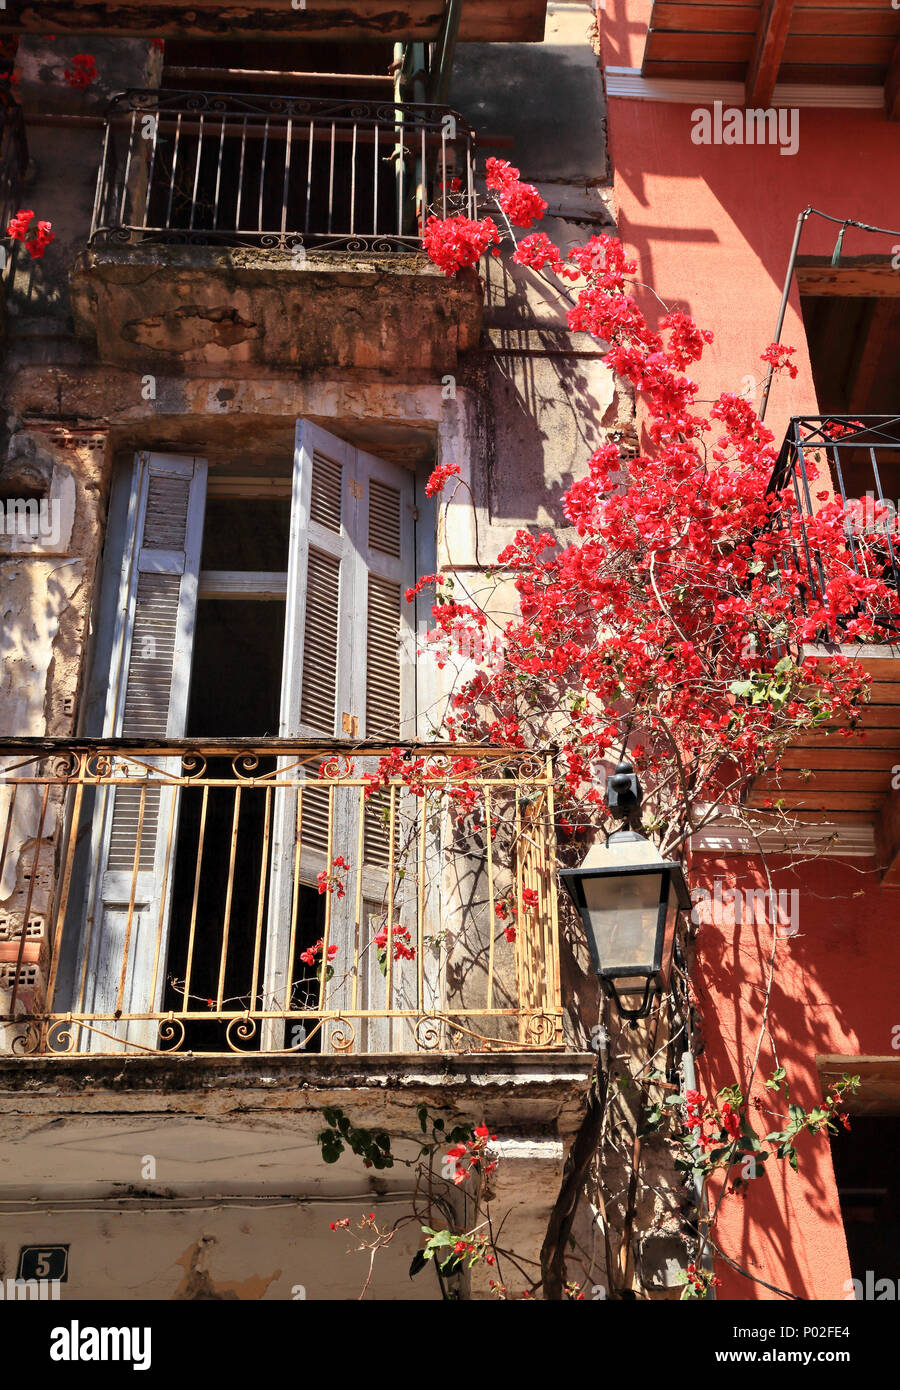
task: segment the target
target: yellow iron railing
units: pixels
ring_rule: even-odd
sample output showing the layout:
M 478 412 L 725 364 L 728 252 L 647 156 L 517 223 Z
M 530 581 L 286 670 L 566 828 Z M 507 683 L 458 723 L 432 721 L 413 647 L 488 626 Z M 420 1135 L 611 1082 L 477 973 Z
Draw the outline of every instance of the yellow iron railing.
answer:
M 475 746 L 413 745 L 404 748 L 275 740 L 77 741 L 33 739 L 0 743 L 0 1050 L 22 1054 L 308 1052 L 364 1053 L 558 1048 L 562 1043 L 551 756 Z

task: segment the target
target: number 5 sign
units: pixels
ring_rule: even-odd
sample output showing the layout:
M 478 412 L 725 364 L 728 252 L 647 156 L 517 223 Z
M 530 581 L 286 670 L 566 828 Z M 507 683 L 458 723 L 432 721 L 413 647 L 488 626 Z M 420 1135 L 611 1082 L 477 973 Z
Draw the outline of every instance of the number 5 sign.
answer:
M 33 1245 L 20 1248 L 17 1275 L 18 1279 L 38 1279 L 62 1282 L 67 1282 L 69 1245 Z

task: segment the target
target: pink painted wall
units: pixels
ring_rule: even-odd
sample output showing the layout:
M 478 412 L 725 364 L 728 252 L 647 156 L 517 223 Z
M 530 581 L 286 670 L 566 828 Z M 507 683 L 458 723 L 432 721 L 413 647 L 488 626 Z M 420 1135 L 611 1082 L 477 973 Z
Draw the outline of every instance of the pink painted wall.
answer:
M 686 310 L 717 336 L 696 373 L 703 398 L 740 387 L 745 375 L 765 376 L 759 355 L 772 340 L 797 216 L 809 204 L 828 213 L 900 230 L 900 123 L 890 123 L 876 110 L 799 108 L 799 147 L 796 155 L 781 154 L 777 146 L 695 145 L 691 140 L 693 104 L 642 101 L 610 97 L 608 127 L 619 234 L 638 260 L 638 277 L 671 307 Z M 640 67 L 650 6 L 645 0 L 605 0 L 599 13 L 605 65 Z M 775 383 L 766 421 L 779 438 L 790 415 L 816 406 L 808 365 L 800 360 L 806 347 L 797 292 L 793 292 L 782 340 L 797 349 L 801 371 L 795 383 Z M 802 235 L 801 254 L 831 255 L 838 228 L 811 217 Z M 887 254 L 900 238 L 874 237 L 849 228 L 843 243 L 844 255 Z M 647 291 L 637 296 L 651 320 L 662 311 Z
M 769 862 L 775 889 L 798 889 L 797 934 L 778 944 L 768 1019 L 769 1038 L 764 1039 L 754 1092 L 773 1113 L 760 1112 L 754 1124 L 760 1134 L 780 1128 L 784 1107 L 762 1085 L 780 1062 L 787 1069 L 793 1101 L 809 1109 L 823 1098 L 815 1059 L 823 1054 L 892 1056 L 893 1028 L 899 1023 L 896 972 L 886 964 L 896 960 L 900 895 L 879 888 L 877 871 L 871 861 L 820 860 L 792 868 L 787 859 L 772 857 Z M 766 1177 L 755 1180 L 746 1196 L 726 1195 L 717 1221 L 721 1247 L 758 1277 L 809 1299 L 843 1299 L 850 1274 L 828 1139 L 804 1134 L 798 1145 L 799 1171 L 794 1174 L 785 1161 L 768 1159 Z M 723 922 L 699 926 L 695 980 L 705 1047 L 697 1062 L 701 1089 L 709 1095 L 748 1072 L 761 1029 L 772 937 L 769 926 L 735 922 L 726 907 Z M 690 882 L 712 892 L 716 877 L 732 886 L 765 886 L 762 873 L 749 858 L 695 857 Z M 716 1271 L 724 1282 L 718 1296 L 735 1300 L 778 1297 L 720 1264 Z
M 900 124 L 889 124 L 877 110 L 800 108 L 798 153 L 783 156 L 777 147 L 694 145 L 690 139 L 692 103 L 663 103 L 609 98 L 609 140 L 619 234 L 638 263 L 639 301 L 652 322 L 662 311 L 650 291 L 714 331 L 717 339 L 695 371 L 702 399 L 741 389 L 746 376 L 765 377 L 759 355 L 772 339 L 797 216 L 808 203 L 834 215 L 900 229 Z M 898 1012 L 895 969 L 900 896 L 881 891 L 873 864 L 828 860 L 778 872 L 775 886 L 800 888 L 800 935 L 780 947 L 769 1021 L 777 1059 L 786 1066 L 797 1103 L 809 1107 L 822 1098 L 815 1061 L 818 1054 L 889 1055 Z M 842 1299 L 849 1268 L 828 1141 L 803 1136 L 798 1175 L 776 1159 L 746 1197 L 726 1196 L 717 1229 L 722 1247 L 760 1278 L 810 1299 Z M 697 975 L 706 1044 L 698 1065 L 703 1089 L 710 1093 L 744 1073 L 758 1037 L 770 932 L 765 927 L 706 926 L 700 931 Z M 602 0 L 598 11 L 605 65 L 640 67 L 650 9 L 649 0 Z M 797 293 L 793 291 L 782 341 L 797 348 L 798 379 L 774 385 L 766 421 L 779 440 L 790 415 L 816 410 Z M 718 875 L 750 885 L 760 881 L 752 859 L 737 857 L 718 862 L 706 856 L 695 860 L 692 881 L 700 886 Z M 728 1299 L 778 1298 L 720 1263 L 721 1297 Z M 811 218 L 804 231 L 801 254 L 831 254 L 838 228 Z M 844 255 L 887 254 L 900 238 L 877 238 L 850 230 L 844 238 Z M 766 1041 L 759 1068 L 763 1080 L 777 1065 Z M 760 1133 L 779 1127 L 774 1116 L 760 1116 Z

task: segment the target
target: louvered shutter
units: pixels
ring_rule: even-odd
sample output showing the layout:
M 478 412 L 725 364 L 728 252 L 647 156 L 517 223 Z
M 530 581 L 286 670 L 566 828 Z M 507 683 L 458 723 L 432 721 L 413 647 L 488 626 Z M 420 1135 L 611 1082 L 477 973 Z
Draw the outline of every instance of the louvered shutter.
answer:
M 299 421 L 296 438 L 280 735 L 286 738 L 375 738 L 392 744 L 415 730 L 415 641 L 404 593 L 415 581 L 413 477 L 409 471 L 360 451 L 308 421 Z M 282 791 L 276 810 L 266 976 L 267 995 L 278 1004 L 289 996 L 288 957 L 296 827 L 296 796 Z M 304 792 L 302 878 L 315 883 L 315 871 L 327 862 L 328 794 L 312 785 Z M 356 845 L 357 801 L 355 792 L 336 792 L 333 809 L 334 853 Z M 365 866 L 381 870 L 388 863 L 386 838 L 374 804 L 365 822 Z M 344 901 L 332 900 L 332 938 L 346 961 L 352 948 L 351 891 Z
M 123 569 L 117 598 L 103 736 L 155 739 L 183 737 L 186 725 L 208 465 L 204 459 L 158 454 L 138 454 L 133 465 Z M 178 805 L 176 789 L 151 785 L 142 796 L 141 788 L 100 789 L 93 821 L 87 940 L 84 944 L 84 996 L 80 1011 L 138 1013 L 158 1010 L 162 996 L 172 872 L 165 873 L 165 856 L 170 833 L 174 844 Z M 102 1030 L 152 1047 L 156 1042 L 152 1025 L 106 1023 Z M 176 774 L 180 768 L 179 758 L 141 760 Z M 113 1045 L 95 1038 L 87 1044 L 97 1051 Z

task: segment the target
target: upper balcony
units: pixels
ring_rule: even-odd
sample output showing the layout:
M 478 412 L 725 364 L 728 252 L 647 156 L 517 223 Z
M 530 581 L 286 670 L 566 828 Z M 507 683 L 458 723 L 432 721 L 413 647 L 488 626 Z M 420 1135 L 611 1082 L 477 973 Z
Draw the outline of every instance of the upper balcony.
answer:
M 879 617 L 882 642 L 861 644 L 849 640 L 836 648 L 823 642 L 804 647 L 802 654 L 827 657 L 837 651 L 862 663 L 871 681 L 871 700 L 862 713 L 863 741 L 809 733 L 789 748 L 778 774 L 756 779 L 749 803 L 758 807 L 774 801 L 803 819 L 824 819 L 874 827 L 876 845 L 888 883 L 900 879 L 900 820 L 896 774 L 900 759 L 900 439 L 900 416 L 830 416 L 793 418 L 770 485 L 772 489 L 792 488 L 801 515 L 812 515 L 823 487 L 843 504 L 849 564 L 858 571 L 881 579 L 898 594 L 896 605 Z M 805 540 L 796 558 L 812 595 L 822 593 L 822 571 L 815 549 Z
M 96 340 L 100 359 L 146 371 L 148 361 L 279 366 L 312 370 L 339 366 L 388 373 L 405 369 L 437 374 L 454 370 L 458 355 L 478 343 L 482 308 L 482 285 L 475 271 L 448 280 L 422 252 L 421 230 L 428 215 L 476 214 L 474 134 L 458 114 L 443 106 L 379 101 L 134 89 L 114 98 L 107 117 L 88 249 L 77 259 L 71 280 L 77 331 Z
M 419 745 L 406 752 L 415 778 L 372 777 L 386 746 L 276 740 L 31 740 L 3 741 L 0 755 L 0 1052 L 37 1056 L 191 1054 L 195 1056 L 527 1053 L 563 1049 L 556 894 L 552 759 L 511 750 Z

